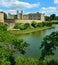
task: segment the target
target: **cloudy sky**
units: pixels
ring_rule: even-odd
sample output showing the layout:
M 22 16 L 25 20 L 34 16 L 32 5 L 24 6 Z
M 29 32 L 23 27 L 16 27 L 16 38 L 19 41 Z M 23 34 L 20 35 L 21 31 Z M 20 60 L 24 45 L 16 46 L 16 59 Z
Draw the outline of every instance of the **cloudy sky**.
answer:
M 15 14 L 17 10 L 21 11 L 22 9 L 24 12 L 24 13 L 37 12 L 41 12 L 46 14 L 44 15 L 49 15 L 54 14 L 58 15 L 58 0 L 0 0 L 0 11 L 5 11 L 3 12 L 9 13 L 9 12 L 14 14 L 14 12 Z

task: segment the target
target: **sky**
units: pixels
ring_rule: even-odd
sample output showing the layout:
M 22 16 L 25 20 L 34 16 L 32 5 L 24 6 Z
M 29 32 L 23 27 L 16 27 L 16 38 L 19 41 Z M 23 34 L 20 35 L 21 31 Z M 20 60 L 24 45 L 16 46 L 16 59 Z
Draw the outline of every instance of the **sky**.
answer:
M 58 15 L 58 0 L 0 0 L 0 11 L 5 11 L 3 12 L 9 13 L 16 14 L 17 10 L 20 12 L 22 10 L 23 10 L 25 14 L 37 12 L 45 13 L 45 15 L 49 15 L 54 14 Z

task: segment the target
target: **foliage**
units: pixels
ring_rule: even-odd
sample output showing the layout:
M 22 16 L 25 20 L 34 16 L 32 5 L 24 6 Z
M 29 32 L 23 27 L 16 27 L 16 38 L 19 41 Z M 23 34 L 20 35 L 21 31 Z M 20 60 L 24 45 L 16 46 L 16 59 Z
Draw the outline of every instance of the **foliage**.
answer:
M 25 23 L 24 26 L 25 30 L 26 29 L 30 28 L 30 24 L 29 23 Z
M 45 21 L 49 21 L 50 19 L 50 17 L 49 16 L 45 16 Z
M 14 27 L 15 29 L 19 29 L 20 28 L 20 24 L 18 23 L 16 23 Z
M 10 65 L 10 61 L 9 60 L 10 54 L 8 50 L 3 47 L 0 46 L 0 65 Z
M 49 21 L 50 22 L 47 22 L 46 21 L 45 26 L 52 26 L 53 23 Z
M 30 28 L 30 24 L 29 23 L 21 24 L 23 23 L 18 24 L 20 23 L 16 23 L 14 27 L 16 29 L 24 30 Z
M 50 20 L 55 20 L 56 19 L 56 15 L 55 14 L 51 14 L 53 15 L 50 15 Z
M 34 20 L 31 24 L 31 27 L 32 25 L 35 29 L 37 26 L 37 24 Z
M 17 65 L 38 65 L 38 59 L 30 58 L 21 57 L 17 57 L 15 58 L 16 64 Z
M 11 34 L 9 33 L 11 32 L 4 31 L 0 31 L 0 41 L 1 43 L 0 44 L 4 43 L 2 44 L 4 45 L 0 46 L 0 61 L 1 65 L 15 65 L 15 58 L 13 57 L 13 53 L 17 51 L 21 52 L 21 54 L 24 54 L 25 53 L 25 49 L 23 49 L 29 45 L 21 39 L 19 39 L 15 36 Z
M 18 39 L 13 39 L 11 43 L 14 45 L 15 49 L 16 49 L 22 53 L 23 55 L 25 52 L 24 48 L 28 46 L 28 44 L 21 39 L 22 40 Z
M 7 29 L 7 25 L 3 23 L 0 22 L 0 30 L 2 31 L 6 31 Z
M 43 22 L 41 23 L 37 23 L 37 27 L 41 27 L 45 26 L 45 23 Z
M 57 14 L 52 14 L 49 16 L 45 16 L 45 20 L 48 21 L 54 20 L 58 20 L 58 16 L 55 15 Z
M 20 39 L 17 37 L 16 36 L 10 34 L 9 32 L 5 31 L 5 32 L 2 32 L 2 31 L 0 32 L 0 42 L 4 42 L 9 50 L 11 50 L 11 52 L 13 52 L 13 50 L 16 51 L 17 50 L 20 51 L 23 54 L 25 53 L 25 50 L 23 49 L 29 45 L 25 41 L 23 41 L 23 39 Z M 12 46 L 9 48 L 9 46 Z M 13 47 L 13 49 L 12 48 Z M 13 46 L 14 46 L 14 47 Z
M 7 19 L 7 15 L 4 11 L 4 19 Z
M 43 59 L 47 56 L 52 55 L 54 55 L 54 50 L 57 48 L 58 44 L 58 32 L 53 32 L 53 33 L 48 36 L 48 35 L 44 38 L 40 48 L 42 50 L 41 55 L 41 57 L 39 58 Z

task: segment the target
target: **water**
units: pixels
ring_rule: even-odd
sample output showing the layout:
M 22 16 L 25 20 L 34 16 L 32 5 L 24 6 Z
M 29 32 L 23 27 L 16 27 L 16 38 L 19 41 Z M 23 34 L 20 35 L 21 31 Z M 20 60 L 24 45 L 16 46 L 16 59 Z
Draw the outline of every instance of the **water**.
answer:
M 33 58 L 38 57 L 39 57 L 41 52 L 41 50 L 39 49 L 43 39 L 45 36 L 51 34 L 53 32 L 58 31 L 58 25 L 56 25 L 55 28 L 51 29 L 49 29 L 45 30 L 32 33 L 23 35 L 22 35 L 19 37 L 25 39 L 23 40 L 30 44 L 30 46 L 29 46 L 24 50 L 26 50 L 26 54 L 23 56 L 30 57 L 35 57 Z M 54 54 L 53 58 L 58 59 L 58 50 L 56 50 L 55 55 Z

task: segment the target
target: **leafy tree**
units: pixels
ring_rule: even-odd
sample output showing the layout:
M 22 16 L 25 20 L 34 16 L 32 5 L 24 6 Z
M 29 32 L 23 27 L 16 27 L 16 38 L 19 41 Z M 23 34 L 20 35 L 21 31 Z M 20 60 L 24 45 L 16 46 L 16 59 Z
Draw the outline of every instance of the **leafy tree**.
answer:
M 56 19 L 56 15 L 55 14 L 51 14 L 53 15 L 50 15 L 50 20 L 55 20 Z
M 10 54 L 8 50 L 1 46 L 0 47 L 0 65 L 10 65 L 10 61 L 9 60 Z
M 48 21 L 50 20 L 50 17 L 49 16 L 45 16 L 45 20 Z
M 56 16 L 56 20 L 58 20 L 58 16 Z
M 7 15 L 4 11 L 4 19 L 7 19 Z
M 30 24 L 29 23 L 25 23 L 24 26 L 25 30 L 26 29 L 30 28 Z
M 41 55 L 41 57 L 39 58 L 43 59 L 47 56 L 56 54 L 54 53 L 54 49 L 55 51 L 58 45 L 58 32 L 53 32 L 53 33 L 48 36 L 48 35 L 44 38 L 40 48 L 42 50 Z
M 37 26 L 37 24 L 34 20 L 31 24 L 31 27 L 32 25 L 35 29 Z
M 3 23 L 0 22 L 0 30 L 2 31 L 6 31 L 7 29 L 7 25 Z
M 45 26 L 45 23 L 43 22 L 41 23 L 37 23 L 37 27 L 41 27 Z

